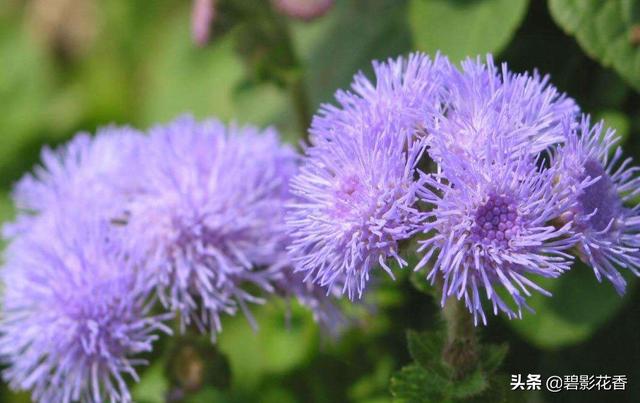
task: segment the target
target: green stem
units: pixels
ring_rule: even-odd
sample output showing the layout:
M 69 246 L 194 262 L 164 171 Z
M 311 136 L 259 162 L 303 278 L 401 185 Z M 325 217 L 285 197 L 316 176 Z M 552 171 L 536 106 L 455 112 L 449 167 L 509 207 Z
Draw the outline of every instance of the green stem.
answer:
M 308 132 L 311 122 L 310 103 L 305 83 L 302 74 L 298 74 L 296 78 L 290 84 L 290 92 L 298 121 L 299 129 L 302 135 L 302 139 L 306 141 L 308 138 Z
M 304 78 L 304 71 L 299 57 L 295 50 L 289 27 L 285 21 L 279 16 L 273 16 L 280 25 L 280 29 L 281 43 L 290 65 L 289 68 L 291 72 L 285 81 L 289 91 L 297 118 L 299 129 L 302 134 L 302 140 L 308 139 L 308 130 L 311 123 L 310 104 L 309 96 Z
M 451 296 L 446 302 L 442 312 L 446 325 L 447 335 L 447 339 L 442 353 L 444 362 L 454 369 L 454 376 L 459 379 L 463 378 L 471 372 L 477 366 L 478 354 L 478 343 L 476 331 L 471 315 L 468 311 L 463 302 Z

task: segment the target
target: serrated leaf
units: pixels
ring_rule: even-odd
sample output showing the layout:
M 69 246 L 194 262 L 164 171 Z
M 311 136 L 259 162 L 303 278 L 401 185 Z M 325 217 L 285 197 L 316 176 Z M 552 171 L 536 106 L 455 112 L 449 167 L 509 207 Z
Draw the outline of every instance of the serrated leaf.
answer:
M 448 381 L 442 378 L 437 376 L 418 365 L 413 364 L 403 368 L 391 378 L 390 389 L 394 397 L 408 403 L 421 403 L 442 402 L 446 394 L 446 390 L 448 386 Z
M 482 346 L 481 355 L 481 363 L 482 367 L 485 371 L 489 373 L 493 372 L 499 368 L 506 357 L 508 350 L 508 346 L 506 343 L 497 345 L 495 344 Z
M 553 19 L 568 33 L 574 36 L 585 52 L 605 66 L 611 67 L 636 89 L 640 91 L 640 35 L 640 2 L 625 0 L 549 0 L 549 8 Z
M 415 46 L 418 49 L 432 54 L 439 50 L 450 57 L 454 62 L 469 56 L 488 53 L 499 53 L 510 41 L 515 31 L 520 24 L 527 10 L 528 0 L 478 0 L 474 1 L 456 0 L 411 0 L 409 8 L 409 20 Z
M 489 384 L 486 376 L 481 370 L 477 370 L 463 379 L 453 384 L 452 395 L 455 398 L 466 398 L 479 395 L 480 394 L 487 389 Z
M 483 392 L 479 395 L 465 399 L 465 402 L 474 403 L 501 403 L 522 402 L 522 395 L 509 389 L 510 380 L 506 375 L 500 374 L 491 376 L 488 380 L 487 386 Z

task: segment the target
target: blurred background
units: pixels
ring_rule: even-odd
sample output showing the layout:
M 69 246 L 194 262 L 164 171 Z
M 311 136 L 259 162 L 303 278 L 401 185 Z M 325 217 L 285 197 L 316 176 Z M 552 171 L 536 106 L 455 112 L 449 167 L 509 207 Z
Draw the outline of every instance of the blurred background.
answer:
M 142 129 L 189 112 L 200 118 L 215 116 L 223 120 L 277 126 L 287 141 L 298 143 L 311 116 L 322 102 L 330 102 L 335 89 L 346 87 L 357 70 L 370 71 L 370 61 L 421 50 L 433 54 L 438 49 L 455 60 L 490 52 L 517 72 L 536 68 L 551 75 L 551 82 L 577 100 L 583 109 L 615 128 L 624 140 L 625 152 L 640 161 L 640 3 L 632 0 L 340 0 L 332 1 L 298 0 L 302 3 L 327 3 L 321 12 L 306 16 L 285 7 L 290 0 L 272 8 L 267 0 L 218 0 L 211 20 L 196 14 L 196 39 L 191 28 L 194 3 L 184 0 L 0 0 L 0 216 L 4 221 L 14 214 L 9 197 L 12 184 L 38 161 L 41 146 L 61 144 L 78 131 L 95 132 L 97 127 L 109 124 L 129 124 Z M 133 392 L 138 402 L 164 402 L 176 382 L 188 383 L 191 375 L 197 378 L 189 392 L 174 396 L 177 402 L 390 402 L 389 377 L 410 360 L 405 341 L 406 329 L 427 330 L 438 321 L 438 310 L 431 296 L 415 290 L 406 272 L 394 282 L 380 275 L 378 288 L 368 298 L 366 307 L 344 306 L 356 317 L 354 327 L 336 341 L 321 335 L 308 314 L 294 305 L 289 323 L 285 321 L 287 306 L 279 301 L 254 309 L 261 329 L 256 334 L 242 317 L 226 319 L 217 352 L 205 340 L 189 341 L 195 357 L 186 368 L 177 368 L 166 351 L 176 347 L 163 342 Z M 509 343 L 510 350 L 502 371 L 506 374 L 579 375 L 622 374 L 628 377 L 627 392 L 513 393 L 514 399 L 527 402 L 640 402 L 640 290 L 632 277 L 627 294 L 620 298 L 608 284 L 598 284 L 589 268 L 578 267 L 559 279 L 544 282 L 555 298 L 533 297 L 531 306 L 538 312 L 518 322 L 495 317 L 481 330 L 484 341 Z M 29 395 L 13 393 L 0 383 L 0 402 L 28 402 Z

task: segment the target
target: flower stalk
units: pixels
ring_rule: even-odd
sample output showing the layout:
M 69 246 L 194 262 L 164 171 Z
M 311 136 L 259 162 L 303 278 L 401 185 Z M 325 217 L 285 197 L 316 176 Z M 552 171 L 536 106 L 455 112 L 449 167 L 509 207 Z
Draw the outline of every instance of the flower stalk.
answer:
M 478 340 L 475 326 L 471 315 L 465 307 L 463 302 L 453 296 L 448 298 L 441 313 L 446 324 L 446 341 L 442 353 L 442 360 L 454 370 L 454 378 L 458 379 L 462 379 L 477 367 L 479 351 Z

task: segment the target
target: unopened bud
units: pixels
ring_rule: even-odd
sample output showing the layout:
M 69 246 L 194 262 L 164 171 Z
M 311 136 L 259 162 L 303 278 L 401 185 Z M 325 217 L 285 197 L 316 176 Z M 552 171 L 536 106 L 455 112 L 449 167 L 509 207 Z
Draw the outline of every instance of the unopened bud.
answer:
M 216 8 L 215 0 L 194 0 L 192 12 L 192 33 L 193 39 L 199 46 L 203 46 L 207 44 L 210 38 L 211 30 L 211 26 L 215 16 L 215 6 Z
M 333 5 L 334 1 L 332 0 L 271 0 L 272 4 L 277 11 L 292 18 L 309 21 L 324 15 Z

